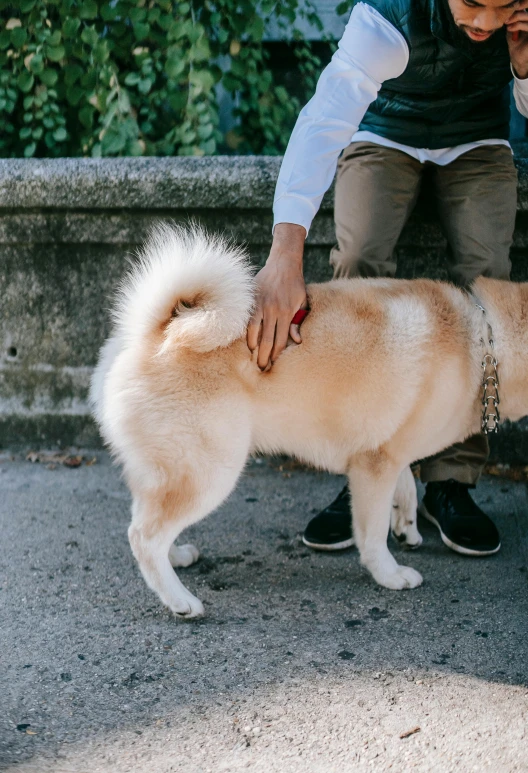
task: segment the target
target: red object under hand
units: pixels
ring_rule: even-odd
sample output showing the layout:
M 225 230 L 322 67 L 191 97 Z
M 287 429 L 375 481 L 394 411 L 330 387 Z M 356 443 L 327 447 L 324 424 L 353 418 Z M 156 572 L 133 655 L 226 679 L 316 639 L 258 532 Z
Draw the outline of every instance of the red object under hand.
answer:
M 291 321 L 291 324 L 300 325 L 304 320 L 308 314 L 310 310 L 303 309 L 299 309 L 295 314 Z
M 512 34 L 512 41 L 517 42 L 519 38 L 520 32 L 518 31 L 514 31 Z

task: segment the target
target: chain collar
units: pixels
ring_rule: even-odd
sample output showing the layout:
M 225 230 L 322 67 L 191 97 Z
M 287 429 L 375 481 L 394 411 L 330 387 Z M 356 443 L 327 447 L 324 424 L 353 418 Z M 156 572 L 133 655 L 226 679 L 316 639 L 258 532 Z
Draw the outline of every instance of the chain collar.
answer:
M 492 329 L 484 307 L 473 293 L 468 293 L 476 308 L 482 312 L 485 324 L 487 342 L 483 336 L 479 339 L 484 352 L 482 362 L 483 379 L 481 384 L 482 390 L 482 399 L 483 411 L 481 425 L 481 429 L 484 434 L 497 433 L 499 428 L 500 416 L 498 406 L 500 402 L 499 393 L 498 363 L 494 353 L 494 342 Z

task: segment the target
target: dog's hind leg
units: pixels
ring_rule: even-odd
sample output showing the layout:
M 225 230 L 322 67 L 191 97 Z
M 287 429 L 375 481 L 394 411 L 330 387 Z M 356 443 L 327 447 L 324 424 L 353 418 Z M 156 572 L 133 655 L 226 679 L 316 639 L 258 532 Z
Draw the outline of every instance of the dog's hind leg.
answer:
M 177 505 L 177 497 L 171 491 L 148 496 L 135 495 L 132 509 L 133 517 L 128 532 L 130 545 L 147 585 L 158 595 L 164 605 L 168 607 L 175 615 L 188 618 L 197 617 L 203 614 L 203 607 L 201 601 L 188 591 L 174 571 L 171 558 L 178 558 L 173 543 L 183 528 L 199 518 L 186 517 Z
M 356 457 L 349 471 L 349 479 L 353 503 L 353 519 L 354 533 L 362 565 L 366 567 L 381 586 L 396 590 L 416 587 L 422 583 L 422 576 L 410 567 L 399 565 L 388 549 L 387 544 L 391 513 L 391 508 L 400 470 L 381 451 Z
M 400 474 L 393 499 L 391 515 L 391 531 L 396 540 L 401 543 L 412 549 L 419 547 L 423 540 L 417 528 L 417 499 L 416 486 L 412 472 L 410 467 L 406 467 Z
M 174 542 L 183 529 L 200 520 L 220 505 L 233 489 L 245 462 L 245 456 L 240 455 L 239 463 L 229 467 L 219 465 L 207 476 L 198 474 L 199 478 L 195 479 L 190 476 L 182 477 L 177 484 L 169 485 L 167 481 L 160 489 L 142 492 L 131 485 L 134 497 L 132 509 L 132 522 L 128 531 L 131 548 L 145 580 L 150 588 L 157 593 L 162 602 L 177 616 L 188 618 L 201 616 L 204 612 L 202 604 L 182 583 L 174 571 L 174 566 L 187 566 L 198 558 L 198 550 L 192 545 L 175 546 Z

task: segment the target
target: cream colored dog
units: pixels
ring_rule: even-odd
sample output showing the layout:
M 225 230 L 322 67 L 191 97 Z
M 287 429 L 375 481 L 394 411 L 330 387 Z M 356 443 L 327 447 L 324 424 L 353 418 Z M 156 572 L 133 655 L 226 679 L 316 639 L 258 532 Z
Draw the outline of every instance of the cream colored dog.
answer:
M 286 453 L 317 467 L 348 476 L 352 492 L 354 534 L 361 561 L 379 584 L 391 589 L 414 588 L 423 580 L 413 568 L 399 565 L 386 547 L 393 500 L 393 532 L 415 547 L 422 541 L 416 528 L 416 491 L 408 465 L 480 430 L 481 403 L 483 315 L 464 292 L 448 284 L 426 280 L 344 279 L 308 286 L 311 311 L 302 327 L 303 344 L 287 347 L 269 372 L 261 373 L 246 344 L 246 330 L 254 298 L 253 274 L 243 252 L 196 229 L 189 231 L 166 227 L 156 230 L 137 265 L 124 280 L 116 301 L 114 335 L 105 343 L 92 383 L 92 402 L 103 436 L 122 466 L 133 497 L 129 542 L 147 583 L 177 616 L 194 617 L 203 614 L 202 604 L 179 580 L 172 567 L 189 565 L 199 557 L 195 547 L 173 545 L 182 530 L 209 514 L 231 493 L 251 452 Z M 515 419 L 528 413 L 528 285 L 479 278 L 474 288 L 492 324 L 500 367 L 503 417 Z

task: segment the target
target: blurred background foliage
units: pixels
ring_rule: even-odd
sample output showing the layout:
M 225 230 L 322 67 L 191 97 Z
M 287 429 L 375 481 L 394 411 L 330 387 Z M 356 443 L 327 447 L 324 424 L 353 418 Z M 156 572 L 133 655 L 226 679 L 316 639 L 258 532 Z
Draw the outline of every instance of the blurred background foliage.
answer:
M 0 0 L 0 157 L 207 155 L 224 152 L 275 154 L 283 152 L 300 107 L 312 96 L 324 58 L 296 27 L 299 20 L 321 31 L 321 22 L 310 0 L 186 0 L 182 2 L 159 0 Z M 291 60 L 286 76 L 272 67 L 264 33 L 271 23 L 286 43 Z M 231 127 L 220 130 L 219 99 L 224 94 L 231 100 Z

